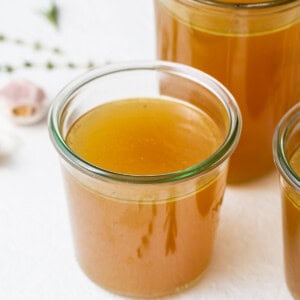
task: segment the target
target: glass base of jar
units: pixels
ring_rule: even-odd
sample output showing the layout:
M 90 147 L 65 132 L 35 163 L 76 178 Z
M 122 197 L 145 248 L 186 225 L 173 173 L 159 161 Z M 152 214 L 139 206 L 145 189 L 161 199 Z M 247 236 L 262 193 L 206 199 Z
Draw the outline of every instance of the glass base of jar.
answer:
M 77 263 L 79 267 L 79 268 L 86 277 L 93 283 L 95 287 L 99 289 L 103 289 L 110 293 L 121 296 L 139 299 L 157 299 L 163 297 L 182 293 L 187 290 L 192 288 L 197 285 L 208 269 L 210 264 L 210 260 L 207 262 L 204 268 L 201 273 L 196 276 L 195 278 L 184 284 L 179 286 L 175 289 L 157 292 L 150 295 L 151 294 L 146 294 L 125 292 L 121 290 L 118 290 L 102 284 L 93 279 L 94 278 L 87 273 L 84 268 L 77 259 Z

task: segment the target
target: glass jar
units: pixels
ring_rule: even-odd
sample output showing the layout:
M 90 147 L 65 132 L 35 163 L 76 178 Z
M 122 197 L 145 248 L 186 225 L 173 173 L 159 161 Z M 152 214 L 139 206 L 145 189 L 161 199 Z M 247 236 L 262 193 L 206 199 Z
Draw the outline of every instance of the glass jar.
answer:
M 280 179 L 282 202 L 282 213 L 283 227 L 285 266 L 286 279 L 288 287 L 295 299 L 300 299 L 300 213 L 300 103 L 296 105 L 282 118 L 274 135 L 273 148 L 274 157 L 276 165 L 280 173 Z
M 180 62 L 197 68 L 211 75 L 224 84 L 231 92 L 237 101 L 241 110 L 243 118 L 243 130 L 239 144 L 231 159 L 229 171 L 229 182 L 234 183 L 253 179 L 266 173 L 273 168 L 272 155 L 272 138 L 276 125 L 283 114 L 300 99 L 300 0 L 279 0 L 262 2 L 258 1 L 239 1 L 183 0 L 155 0 L 157 32 L 157 54 L 159 59 Z
M 82 269 L 92 281 L 109 290 L 124 295 L 144 297 L 153 297 L 176 292 L 194 282 L 208 266 L 211 257 L 226 181 L 228 159 L 238 142 L 241 124 L 239 110 L 231 94 L 218 82 L 209 76 L 193 68 L 173 63 L 155 62 L 153 63 L 125 64 L 93 70 L 68 85 L 56 98 L 49 115 L 49 128 L 52 142 L 60 155 L 69 207 L 77 258 Z M 95 165 L 77 155 L 66 142 L 66 136 L 76 120 L 100 105 L 122 99 L 138 98 L 164 98 L 180 100 L 200 109 L 216 123 L 223 137 L 223 141 L 218 149 L 206 159 L 185 169 L 169 173 L 156 175 L 133 175 L 114 172 Z

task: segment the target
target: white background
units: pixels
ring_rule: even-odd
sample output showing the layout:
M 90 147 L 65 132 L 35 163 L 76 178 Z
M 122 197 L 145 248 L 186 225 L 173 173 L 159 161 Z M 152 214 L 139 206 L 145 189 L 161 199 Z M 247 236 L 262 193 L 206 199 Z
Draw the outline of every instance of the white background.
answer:
M 10 159 L 0 161 L 0 299 L 123 299 L 97 287 L 82 274 L 75 261 L 57 154 L 49 141 L 46 122 L 30 127 L 21 127 L 15 126 L 0 115 L 0 134 L 8 133 L 13 134 L 18 141 L 18 147 Z M 60 28 L 57 32 L 42 18 L 39 12 L 48 5 L 50 1 L 32 0 L 0 0 L 0 33 L 13 38 L 21 38 L 31 42 L 38 40 L 49 46 L 58 46 L 66 52 L 62 58 L 44 53 L 38 53 L 29 48 L 16 46 L 12 44 L 0 43 L 0 65 L 8 63 L 15 65 L 29 59 L 42 63 L 50 58 L 54 61 L 61 62 L 72 60 L 76 62 L 84 62 L 90 59 L 102 64 L 105 60 L 118 61 L 141 59 L 151 59 L 155 57 L 154 34 L 154 18 L 151 0 L 68 0 L 57 1 L 60 11 Z M 273 173 L 259 180 L 242 186 L 229 187 L 226 192 L 214 254 L 212 262 L 203 279 L 194 287 L 178 295 L 169 298 L 174 299 L 291 299 L 285 285 L 283 269 L 280 197 L 277 174 Z M 74 77 L 80 74 L 85 70 L 66 70 L 62 69 L 51 71 L 36 69 L 19 71 L 12 74 L 0 72 L 0 87 L 13 78 L 26 78 L 43 87 L 51 101 L 57 92 Z

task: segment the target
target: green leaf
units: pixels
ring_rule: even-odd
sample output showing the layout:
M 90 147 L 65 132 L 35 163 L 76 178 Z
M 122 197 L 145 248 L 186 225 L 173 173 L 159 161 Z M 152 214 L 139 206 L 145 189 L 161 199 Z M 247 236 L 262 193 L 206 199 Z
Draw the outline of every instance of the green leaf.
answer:
M 73 62 L 69 62 L 68 64 L 67 62 L 67 67 L 71 69 L 72 69 L 76 68 L 76 66 Z
M 12 73 L 14 70 L 14 68 L 10 65 L 5 65 L 4 67 L 4 71 L 8 73 Z
M 46 63 L 46 68 L 50 70 L 51 70 L 56 67 L 55 66 L 52 62 L 51 62 L 50 61 Z
M 30 61 L 25 61 L 23 64 L 23 65 L 25 68 L 29 68 L 33 67 L 33 63 L 29 62 Z
M 51 7 L 47 10 L 43 12 L 42 13 L 46 18 L 56 29 L 58 28 L 59 18 L 59 10 L 57 6 L 54 2 L 52 2 Z
M 18 45 L 23 45 L 24 43 L 24 41 L 20 39 L 15 39 L 15 43 Z
M 62 54 L 62 51 L 58 48 L 52 48 L 53 53 L 58 54 Z
M 41 50 L 42 48 L 42 44 L 41 43 L 37 41 L 37 42 L 34 43 L 33 46 L 35 50 Z
M 89 63 L 88 61 L 87 68 L 94 68 L 96 66 L 95 63 L 90 61 Z

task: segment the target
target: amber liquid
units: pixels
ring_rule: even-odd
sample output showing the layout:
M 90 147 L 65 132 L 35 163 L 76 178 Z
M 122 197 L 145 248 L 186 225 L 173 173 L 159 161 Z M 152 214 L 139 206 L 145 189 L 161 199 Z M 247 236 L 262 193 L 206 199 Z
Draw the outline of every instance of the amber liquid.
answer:
M 283 224 L 284 242 L 285 258 L 286 276 L 286 280 L 290 290 L 293 295 L 295 299 L 300 299 L 300 195 L 296 192 L 286 183 L 284 183 L 282 195 L 283 197 Z M 291 158 L 290 164 L 299 177 L 300 175 L 300 146 L 295 152 Z
M 90 188 L 74 173 L 66 167 L 65 176 L 77 255 L 81 267 L 93 281 L 109 290 L 126 295 L 148 297 L 159 296 L 177 291 L 199 277 L 206 268 L 210 260 L 226 179 L 226 168 L 204 176 L 194 181 L 193 188 L 178 197 L 180 186 L 179 182 L 158 184 L 160 191 L 169 196 L 151 201 L 144 201 L 144 195 L 151 186 L 144 185 L 140 194 L 128 183 L 120 183 L 116 193 L 107 196 L 105 190 L 94 189 Z M 66 141 L 76 154 L 85 160 L 95 165 L 112 171 L 130 174 L 160 174 L 181 170 L 204 160 L 216 151 L 225 138 L 216 124 L 210 117 L 196 107 L 177 101 L 162 99 L 129 99 L 101 105 L 90 111 L 77 120 L 67 134 Z M 128 189 L 128 194 L 133 193 L 133 199 L 119 198 L 118 193 L 125 195 Z
M 237 182 L 251 179 L 264 174 L 273 168 L 272 153 L 271 149 L 273 132 L 281 116 L 300 99 L 300 21 L 278 29 L 265 32 L 251 32 L 244 34 L 231 33 L 231 28 L 223 28 L 220 20 L 220 26 L 216 31 L 203 30 L 204 24 L 207 20 L 207 16 L 195 20 L 198 5 L 183 10 L 174 4 L 179 5 L 177 0 L 155 0 L 157 28 L 157 47 L 158 57 L 162 59 L 179 62 L 193 66 L 213 76 L 224 84 L 231 92 L 237 101 L 241 110 L 243 119 L 243 126 L 241 138 L 239 144 L 230 161 L 229 182 Z M 246 28 L 249 24 L 245 21 L 241 20 L 241 28 Z M 295 14 L 299 14 L 299 9 L 295 8 Z M 271 20 L 265 22 L 273 22 L 275 17 Z M 264 24 L 255 24 L 259 27 Z M 167 8 L 164 4 L 169 3 Z M 215 27 L 219 24 L 215 22 Z

